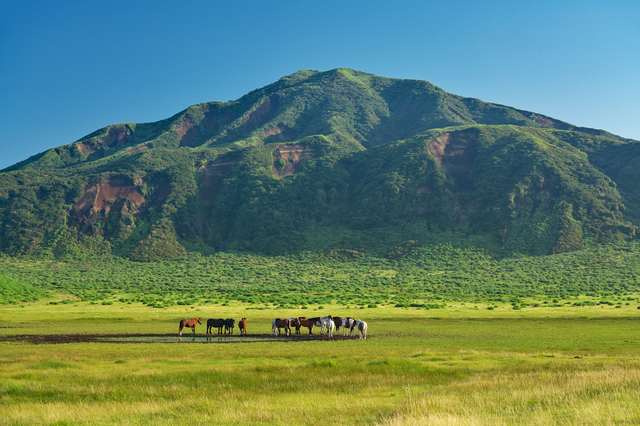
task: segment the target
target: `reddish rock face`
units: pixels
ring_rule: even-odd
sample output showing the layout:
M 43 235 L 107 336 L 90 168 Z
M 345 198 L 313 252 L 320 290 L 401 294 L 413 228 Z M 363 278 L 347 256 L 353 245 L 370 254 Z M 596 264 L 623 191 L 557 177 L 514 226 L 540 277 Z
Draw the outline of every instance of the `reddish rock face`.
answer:
M 205 204 L 209 204 L 214 201 L 222 187 L 223 181 L 235 161 L 227 159 L 217 159 L 198 168 L 199 177 L 198 178 L 198 188 L 200 201 Z
M 119 148 L 127 144 L 131 132 L 128 126 L 124 125 L 119 125 L 117 126 L 112 126 L 106 135 L 89 139 L 89 140 L 76 144 L 78 150 L 85 156 L 92 160 L 102 158 L 106 150 L 112 148 Z
M 274 177 L 280 178 L 294 174 L 308 161 L 318 156 L 317 150 L 307 145 L 292 144 L 290 145 L 280 145 L 273 154 L 273 158 L 274 166 L 272 170 Z
M 475 142 L 477 138 L 477 132 L 472 130 L 464 130 L 460 131 L 443 133 L 430 142 L 429 147 L 429 151 L 434 158 L 443 166 L 454 166 L 468 169 L 472 167 L 475 148 Z
M 98 220 L 111 214 L 125 211 L 133 214 L 137 213 L 141 205 L 146 201 L 140 190 L 138 185 L 143 183 L 141 179 L 134 185 L 128 184 L 119 179 L 110 179 L 89 183 L 85 188 L 85 192 L 81 199 L 76 202 L 71 209 L 69 221 L 71 226 L 75 226 L 80 232 L 90 235 L 102 234 L 102 231 L 95 225 Z

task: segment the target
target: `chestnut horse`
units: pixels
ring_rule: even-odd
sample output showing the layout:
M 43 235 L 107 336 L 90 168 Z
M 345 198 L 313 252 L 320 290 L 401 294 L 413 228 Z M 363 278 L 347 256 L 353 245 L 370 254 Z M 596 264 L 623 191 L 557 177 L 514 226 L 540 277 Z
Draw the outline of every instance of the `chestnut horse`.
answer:
M 180 320 L 179 331 L 179 335 L 182 335 L 182 329 L 186 327 L 190 327 L 192 330 L 192 334 L 195 335 L 195 328 L 197 324 L 202 324 L 201 322 L 201 318 L 194 318 L 190 320 L 184 319 Z
M 242 318 L 239 323 L 239 327 L 241 335 L 245 335 L 246 337 L 246 318 Z
M 288 317 L 290 324 L 290 328 L 295 328 L 295 334 L 301 334 L 300 331 L 301 325 L 300 321 L 301 319 L 305 319 L 305 317 L 290 317 L 289 319 Z
M 313 328 L 316 324 L 316 319 L 306 319 L 301 317 L 300 319 L 299 317 L 300 325 L 308 328 L 309 330 L 309 334 L 313 334 Z

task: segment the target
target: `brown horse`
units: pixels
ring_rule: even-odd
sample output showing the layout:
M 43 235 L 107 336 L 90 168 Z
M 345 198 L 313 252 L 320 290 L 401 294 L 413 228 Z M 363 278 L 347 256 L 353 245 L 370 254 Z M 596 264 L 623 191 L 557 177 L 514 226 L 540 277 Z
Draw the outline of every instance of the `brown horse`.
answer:
M 194 318 L 190 320 L 184 319 L 180 320 L 179 331 L 179 335 L 182 335 L 182 329 L 186 327 L 190 327 L 192 330 L 192 334 L 196 335 L 195 334 L 195 328 L 197 324 L 202 324 L 201 322 L 201 318 Z
M 314 318 L 310 319 L 300 318 L 299 317 L 300 325 L 308 328 L 309 330 L 309 334 L 313 334 L 313 328 L 316 324 L 316 320 L 318 320 Z
M 295 328 L 295 334 L 300 334 L 301 322 L 300 324 L 301 319 L 305 319 L 305 317 L 291 317 L 289 318 L 288 318 L 290 322 L 290 326 L 291 328 Z
M 239 323 L 239 327 L 241 335 L 245 335 L 246 337 L 246 318 L 242 318 Z
M 286 319 L 277 318 L 272 321 L 272 333 L 275 337 L 276 336 L 280 334 L 280 329 L 283 328 L 285 329 L 285 335 L 288 336 L 290 335 L 290 324 L 289 319 L 285 318 Z

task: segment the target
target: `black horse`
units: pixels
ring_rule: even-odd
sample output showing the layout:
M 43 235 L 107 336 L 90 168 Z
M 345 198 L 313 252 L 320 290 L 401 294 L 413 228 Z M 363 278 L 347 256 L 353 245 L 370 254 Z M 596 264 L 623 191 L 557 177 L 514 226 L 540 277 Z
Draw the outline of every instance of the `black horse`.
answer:
M 235 325 L 235 320 L 231 318 L 227 318 L 225 321 L 224 319 L 225 325 L 224 324 L 225 329 L 225 333 L 226 335 L 228 331 L 230 333 L 228 334 L 233 334 L 234 329 Z
M 208 319 L 207 322 L 207 334 L 212 334 L 212 328 L 217 328 L 218 330 L 218 334 L 222 334 L 222 330 L 225 325 L 225 320 L 221 318 L 217 319 Z

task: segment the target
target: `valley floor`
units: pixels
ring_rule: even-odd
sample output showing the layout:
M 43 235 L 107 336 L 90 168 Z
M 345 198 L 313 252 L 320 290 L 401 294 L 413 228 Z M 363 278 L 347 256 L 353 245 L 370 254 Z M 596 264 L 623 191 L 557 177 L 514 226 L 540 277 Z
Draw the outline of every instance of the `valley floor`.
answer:
M 0 312 L 0 403 L 2 410 L 0 425 L 212 424 L 327 425 L 363 424 L 378 425 L 640 424 L 640 312 L 635 305 L 568 306 L 515 309 L 509 304 L 449 304 L 446 308 L 434 310 L 388 307 L 356 309 L 334 304 L 302 310 L 288 309 L 255 310 L 252 304 L 177 306 L 156 310 L 143 305 L 91 305 L 87 302 L 53 306 L 44 300 L 33 303 L 5 306 Z M 303 315 L 312 316 L 329 313 L 368 320 L 369 332 L 366 340 L 346 338 L 219 344 L 190 343 L 189 331 L 178 344 L 178 321 L 182 318 L 248 318 L 249 335 L 268 335 L 273 316 Z M 25 335 L 42 340 L 55 335 L 89 336 L 97 334 L 137 335 L 141 334 L 173 336 L 175 343 L 130 343 L 87 341 L 37 344 L 17 338 Z M 196 337 L 205 336 L 206 325 L 196 326 Z

